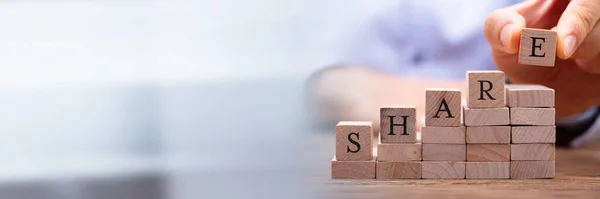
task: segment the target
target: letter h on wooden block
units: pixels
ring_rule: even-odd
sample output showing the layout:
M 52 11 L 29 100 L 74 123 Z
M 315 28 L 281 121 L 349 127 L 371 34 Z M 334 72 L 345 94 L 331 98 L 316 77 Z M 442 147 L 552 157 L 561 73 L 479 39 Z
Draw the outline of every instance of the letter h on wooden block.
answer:
M 505 107 L 505 90 L 504 86 L 505 76 L 502 71 L 467 71 L 467 82 L 468 80 L 467 88 L 468 92 L 467 99 L 467 108 L 500 108 Z
M 454 126 L 456 127 L 461 125 L 461 93 L 459 89 L 426 89 L 426 117 L 425 122 L 426 126 Z
M 381 143 L 416 143 L 416 107 L 382 107 L 380 110 L 380 133 Z
M 518 62 L 520 64 L 532 65 L 545 66 L 554 66 L 555 62 L 557 39 L 557 35 L 556 31 L 537 29 L 526 28 L 522 30 L 521 35 L 519 55 Z

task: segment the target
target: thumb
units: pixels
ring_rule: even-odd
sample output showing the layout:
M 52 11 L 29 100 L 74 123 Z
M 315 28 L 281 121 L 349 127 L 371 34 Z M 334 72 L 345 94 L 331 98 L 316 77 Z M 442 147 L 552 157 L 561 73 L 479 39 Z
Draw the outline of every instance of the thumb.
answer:
M 600 17 L 600 0 L 572 0 L 563 13 L 558 23 L 557 27 L 558 35 L 557 56 L 563 59 L 568 59 L 574 53 L 578 46 L 582 43 L 598 21 Z
M 517 54 L 519 47 L 519 39 L 521 30 L 526 27 L 526 22 L 523 16 L 516 11 L 511 9 L 509 8 L 500 9 L 495 11 L 489 15 L 485 22 L 484 27 L 484 34 L 491 48 L 495 52 L 503 52 L 507 54 Z

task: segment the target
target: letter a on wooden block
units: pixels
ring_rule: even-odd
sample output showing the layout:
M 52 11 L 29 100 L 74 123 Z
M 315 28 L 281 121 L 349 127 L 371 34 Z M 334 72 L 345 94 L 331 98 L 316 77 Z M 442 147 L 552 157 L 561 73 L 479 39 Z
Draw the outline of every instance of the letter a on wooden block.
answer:
M 382 143 L 416 143 L 416 108 L 412 107 L 382 107 L 380 110 L 380 135 Z
M 547 107 L 549 108 L 554 107 L 555 90 L 541 85 L 535 85 L 513 84 L 507 84 L 506 87 L 506 95 L 507 103 L 508 107 L 525 107 L 540 108 Z
M 467 144 L 467 162 L 506 162 L 510 161 L 510 144 Z
M 468 80 L 467 88 L 468 92 L 467 99 L 467 107 L 472 108 L 498 108 L 505 107 L 505 89 L 504 85 L 505 77 L 504 73 L 501 71 L 467 71 L 467 82 Z
M 425 122 L 427 126 L 461 126 L 461 93 L 459 89 L 426 89 L 426 117 Z
M 338 161 L 335 156 L 331 162 L 331 174 L 333 179 L 341 179 L 345 178 L 356 179 L 375 179 L 376 165 L 375 159 L 368 161 Z
M 511 160 L 549 160 L 555 160 L 555 144 L 511 144 Z
M 506 179 L 510 177 L 509 172 L 510 174 L 510 162 L 466 162 L 466 178 L 469 179 Z
M 465 162 L 438 161 L 422 161 L 422 178 L 427 179 L 465 179 L 465 171 L 466 169 Z
M 412 162 L 377 162 L 376 169 L 376 179 L 409 179 L 421 178 L 421 170 L 422 172 L 421 162 L 417 161 Z
M 342 121 L 337 124 L 336 129 L 336 156 L 337 160 L 342 161 L 367 161 L 372 160 L 373 152 L 372 145 L 373 147 L 373 141 L 372 122 L 360 122 Z
M 511 161 L 511 178 L 516 179 L 522 179 L 543 178 L 554 178 L 555 174 L 555 161 Z
M 554 66 L 555 62 L 556 53 L 557 35 L 556 31 L 537 29 L 526 28 L 522 30 L 521 35 L 518 63 L 528 65 L 548 66 L 550 67 Z

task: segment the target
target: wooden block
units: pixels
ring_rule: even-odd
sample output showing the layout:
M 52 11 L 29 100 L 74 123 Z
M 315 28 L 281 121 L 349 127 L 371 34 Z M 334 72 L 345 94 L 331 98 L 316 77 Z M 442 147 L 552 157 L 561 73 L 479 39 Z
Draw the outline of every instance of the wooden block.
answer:
M 374 158 L 370 158 L 373 160 L 367 161 L 337 161 L 335 155 L 331 162 L 331 173 L 332 179 L 341 179 L 345 178 L 356 179 L 374 179 L 376 170 L 376 162 Z
M 510 125 L 510 119 L 509 108 L 506 107 L 502 108 L 493 108 L 479 109 L 475 109 L 464 107 L 464 123 L 466 127 L 475 126 L 487 126 Z
M 373 141 L 372 122 L 362 122 L 342 121 L 337 124 L 336 129 L 336 156 L 338 160 L 343 161 L 367 161 L 372 160 L 373 154 Z
M 423 160 L 426 161 L 466 161 L 466 144 L 423 144 Z
M 465 173 L 466 169 L 465 162 L 438 161 L 422 161 L 422 178 L 425 179 L 465 179 Z
M 421 142 L 424 143 L 452 144 L 465 144 L 465 131 L 466 131 L 464 126 L 454 127 L 449 127 L 423 126 L 421 130 Z
M 506 162 L 510 161 L 510 154 L 511 156 L 510 150 L 511 148 L 509 144 L 467 144 L 467 162 Z
M 555 144 L 511 144 L 511 160 L 555 160 Z
M 425 120 L 426 126 L 461 126 L 461 91 L 458 89 L 426 89 L 426 118 Z
M 521 33 L 520 47 L 519 54 L 518 63 L 526 65 L 551 66 L 550 67 L 554 66 L 555 62 L 556 53 L 557 35 L 556 31 L 537 29 L 528 28 L 524 28 Z
M 409 144 L 405 144 L 393 143 L 395 144 L 387 143 L 379 143 L 377 150 L 378 161 L 383 162 L 391 162 L 414 161 L 422 161 L 422 144 L 418 143 Z
M 544 178 L 554 178 L 555 174 L 555 161 L 512 161 L 511 163 L 510 170 L 511 178 L 516 179 L 523 179 Z
M 512 126 L 512 143 L 518 144 L 525 143 L 555 143 L 556 137 L 556 126 Z
M 541 85 L 533 85 L 513 84 L 505 85 L 506 91 L 507 107 L 531 107 L 536 108 L 547 107 L 549 108 L 554 107 L 555 103 L 554 101 L 555 97 L 555 90 Z
M 510 108 L 510 121 L 511 125 L 555 125 L 555 108 Z
M 469 179 L 507 179 L 511 176 L 509 174 L 510 172 L 510 166 L 511 162 L 466 162 L 466 178 Z
M 467 71 L 467 82 L 468 80 L 467 88 L 468 92 L 467 99 L 467 107 L 472 108 L 500 108 L 505 107 L 505 90 L 504 86 L 505 78 L 505 74 L 501 71 L 490 70 L 492 71 Z
M 380 134 L 382 143 L 416 143 L 416 108 L 412 107 L 382 107 L 380 110 Z
M 422 168 L 420 161 L 415 161 L 411 162 L 377 162 L 376 171 L 376 178 L 379 179 L 417 179 L 421 178 L 421 174 Z
M 509 144 L 511 139 L 511 126 L 472 126 L 466 128 L 466 142 L 472 144 Z

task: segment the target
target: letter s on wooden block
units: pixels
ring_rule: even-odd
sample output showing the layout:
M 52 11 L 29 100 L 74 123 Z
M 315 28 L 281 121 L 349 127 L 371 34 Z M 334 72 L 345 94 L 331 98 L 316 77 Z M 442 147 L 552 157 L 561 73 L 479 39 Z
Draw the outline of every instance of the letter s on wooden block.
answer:
M 467 71 L 467 88 L 468 92 L 467 99 L 467 107 L 472 108 L 498 108 L 505 107 L 505 85 L 504 87 L 505 76 L 503 72 L 495 70 L 489 71 Z
M 368 161 L 373 160 L 373 141 L 372 122 L 348 121 L 342 121 L 337 124 L 336 129 L 336 154 L 337 160 L 342 161 Z
M 425 120 L 426 126 L 461 126 L 461 91 L 458 89 L 426 89 L 426 116 Z

